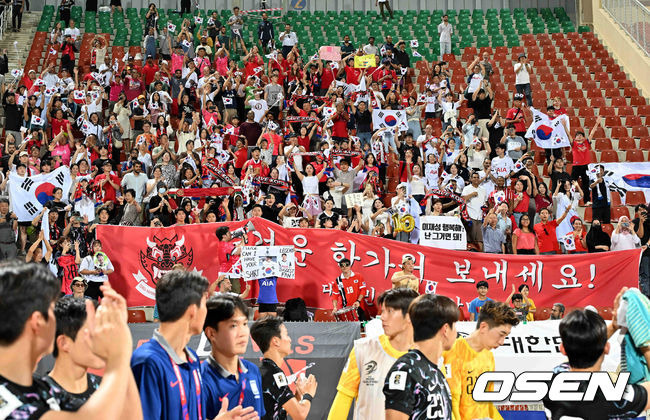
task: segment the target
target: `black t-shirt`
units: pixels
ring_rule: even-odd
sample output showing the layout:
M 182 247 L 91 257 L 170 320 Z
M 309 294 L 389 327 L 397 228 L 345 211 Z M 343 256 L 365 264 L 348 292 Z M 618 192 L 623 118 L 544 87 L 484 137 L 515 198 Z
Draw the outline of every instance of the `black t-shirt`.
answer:
M 469 101 L 468 106 L 473 109 L 476 119 L 491 119 L 491 107 L 492 99 L 487 96 L 482 100 L 478 98 L 474 101 Z
M 92 162 L 92 166 L 98 169 L 99 173 L 98 174 L 104 173 L 103 172 L 103 165 L 107 162 L 111 163 L 112 166 L 112 161 L 108 158 L 98 158 Z M 112 167 L 111 165 L 111 169 L 115 169 Z
M 575 401 L 565 402 L 550 401 L 547 396 L 542 400 L 547 413 L 547 418 L 554 420 L 559 420 L 562 418 L 583 419 L 587 420 L 606 419 L 636 418 L 646 407 L 648 395 L 644 387 L 634 384 L 627 385 L 625 393 L 621 401 L 607 401 L 599 388 L 596 394 L 593 402 L 579 402 Z M 568 371 L 570 367 L 566 364 L 562 364 L 554 369 L 555 374 L 562 372 Z M 577 391 L 585 392 L 587 388 L 587 381 L 581 381 Z
M 16 384 L 0 376 L 0 417 L 4 419 L 38 419 L 50 410 L 57 411 L 61 411 L 56 395 L 61 389 L 52 386 L 42 379 L 34 376 L 32 385 L 27 387 Z
M 410 147 L 406 142 L 402 142 L 398 150 L 400 158 L 401 161 L 405 161 L 405 153 L 408 149 L 412 151 L 412 160 L 413 162 L 417 162 L 420 157 L 420 149 L 413 143 Z
M 495 147 L 500 141 L 503 136 L 504 130 L 503 126 L 496 121 L 493 125 L 487 124 L 486 126 L 488 130 L 489 136 L 489 143 L 491 147 L 492 151 L 491 150 L 490 156 L 492 157 L 496 156 Z
M 43 379 L 55 390 L 54 395 L 58 402 L 61 410 L 75 412 L 87 401 L 100 385 L 101 377 L 88 373 L 87 374 L 87 381 L 88 387 L 86 391 L 77 394 L 68 392 L 61 387 L 54 379 L 48 376 Z
M 357 110 L 354 116 L 357 126 L 357 132 L 370 132 L 371 130 L 370 126 L 371 126 L 372 117 L 371 113 L 367 110 L 363 112 Z
M 287 419 L 287 412 L 281 407 L 294 397 L 294 393 L 290 390 L 287 378 L 283 372 L 274 361 L 264 358 L 260 367 L 260 373 L 262 380 L 262 385 L 264 400 L 264 408 L 266 413 L 261 420 L 283 420 Z
M 452 416 L 452 406 L 450 390 L 443 374 L 436 365 L 429 360 L 418 350 L 413 349 L 397 359 L 386 376 L 383 392 L 385 397 L 385 408 L 405 413 L 413 420 L 437 419 L 450 420 Z
M 333 210 L 332 215 L 328 215 L 323 211 L 318 217 L 320 222 L 320 226 L 324 228 L 324 223 L 326 219 L 331 219 L 332 221 L 333 227 L 336 227 L 339 217 L 339 214 Z
M 646 217 L 646 220 L 643 225 L 644 231 L 644 233 L 642 237 L 640 237 L 641 243 L 642 245 L 647 244 L 650 239 L 650 219 Z M 634 229 L 635 233 L 637 231 L 639 227 L 640 219 L 638 218 L 633 219 Z M 643 255 L 647 256 L 650 255 L 650 250 L 646 249 L 643 254 Z
M 551 183 L 550 191 L 554 192 L 557 184 L 558 182 L 571 181 L 572 179 L 570 174 L 564 171 L 560 172 L 553 170 L 552 170 L 550 175 Z
M 132 108 L 132 117 L 138 116 L 142 116 L 144 115 L 144 111 L 140 106 L 136 106 Z M 134 130 L 142 130 L 144 121 L 143 119 L 136 119 L 138 120 L 134 120 Z

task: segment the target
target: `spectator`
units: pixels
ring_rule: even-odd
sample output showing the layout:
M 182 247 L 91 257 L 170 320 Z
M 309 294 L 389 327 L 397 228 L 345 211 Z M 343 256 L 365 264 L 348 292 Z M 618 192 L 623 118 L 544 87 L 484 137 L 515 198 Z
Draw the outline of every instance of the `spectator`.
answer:
M 386 22 L 386 18 L 384 14 L 384 9 L 387 9 L 391 20 L 393 17 L 393 11 L 390 5 L 389 0 L 376 0 L 376 6 L 378 5 L 380 9 L 381 16 L 383 21 Z
M 265 55 L 274 47 L 274 43 L 275 35 L 273 24 L 268 20 L 268 15 L 265 11 L 262 14 L 262 21 L 258 25 L 258 39 L 259 45 L 263 50 Z
M 512 237 L 512 250 L 514 255 L 522 254 L 535 255 L 539 254 L 539 250 L 537 238 L 531 226 L 531 221 L 528 214 L 523 214 L 520 218 L 517 229 L 514 230 Z
M 243 40 L 242 34 L 243 22 L 239 7 L 235 6 L 233 9 L 233 15 L 230 16 L 226 24 L 230 27 L 230 40 L 232 41 L 228 49 L 231 47 L 234 53 L 237 53 L 239 44 L 245 51 L 245 46 Z M 226 35 L 225 34 L 225 29 L 222 29 L 222 34 Z
M 635 207 L 636 218 L 633 221 L 635 233 L 640 240 L 640 243 L 645 246 L 650 245 L 650 221 L 648 218 L 648 210 L 646 204 L 640 204 Z M 650 294 L 650 251 L 646 248 L 643 253 L 641 259 L 639 273 L 639 283 L 641 291 L 648 297 Z
M 571 209 L 568 205 L 565 209 L 563 214 L 556 220 L 549 220 L 550 216 L 550 210 L 547 208 L 542 209 L 539 214 L 540 218 L 540 222 L 534 225 L 534 229 L 538 242 L 539 254 L 544 255 L 551 255 L 559 253 L 559 245 L 556 232 L 558 226 L 566 217 Z
M 108 256 L 102 252 L 102 242 L 96 239 L 92 244 L 92 253 L 83 258 L 80 263 L 79 272 L 89 284 L 86 295 L 96 300 L 100 297 L 104 296 L 101 288 L 102 284 L 108 280 L 108 275 L 114 272 L 114 267 Z
M 394 289 L 407 288 L 412 290 L 419 294 L 420 279 L 413 274 L 414 262 L 413 258 L 409 256 L 404 256 L 402 259 L 402 270 L 394 273 L 391 278 L 392 288 Z
M 515 132 L 515 126 L 511 124 L 506 129 L 506 133 L 501 140 L 500 143 L 506 145 L 506 148 L 508 155 L 512 160 L 514 162 L 518 160 L 523 156 L 527 149 L 527 144 L 525 140 Z
M 611 237 L 611 251 L 633 249 L 641 246 L 641 242 L 635 231 L 633 229 L 629 219 L 626 215 L 619 218 L 617 227 Z
M 518 62 L 514 65 L 514 69 L 516 77 L 515 86 L 516 90 L 519 94 L 523 94 L 526 98 L 526 103 L 529 107 L 533 105 L 530 83 L 530 73 L 532 73 L 532 68 L 525 53 L 520 53 L 518 56 Z
M 378 47 L 374 44 L 375 42 L 375 37 L 371 36 L 368 39 L 368 44 L 366 44 L 363 48 L 363 52 L 367 55 L 378 55 L 379 51 Z
M 558 220 L 557 235 L 558 241 L 573 230 L 572 223 L 572 218 L 577 215 L 576 209 L 579 201 L 582 197 L 582 192 L 579 185 L 576 180 L 572 183 L 568 181 L 564 181 L 562 184 L 558 183 L 553 198 L 556 204 L 556 219 Z M 563 219 L 559 216 L 564 213 L 569 217 Z
M 474 115 L 478 123 L 480 130 L 477 134 L 480 137 L 488 137 L 489 133 L 487 125 L 491 118 L 492 111 L 491 108 L 494 94 L 489 83 L 489 77 L 484 63 L 479 63 L 479 65 L 483 65 L 484 78 L 481 82 L 481 86 L 472 93 L 471 98 L 468 102 L 468 106 L 473 109 Z
M 605 252 L 610 250 L 611 244 L 611 240 L 609 234 L 603 231 L 600 219 L 593 218 L 592 222 L 591 227 L 585 238 L 586 243 L 589 253 L 598 252 Z
M 596 172 L 595 180 L 593 180 L 589 186 L 591 191 L 593 218 L 599 219 L 602 223 L 609 224 L 610 222 L 610 204 L 609 199 L 610 191 L 604 179 L 604 166 L 599 164 L 595 166 Z
M 285 24 L 285 30 L 279 35 L 279 39 L 282 43 L 282 49 L 281 51 L 284 58 L 286 59 L 291 51 L 298 43 L 298 39 L 296 33 L 291 30 L 291 24 Z
M 506 239 L 505 235 L 501 230 L 497 228 L 497 217 L 493 209 L 490 209 L 483 222 L 482 233 L 484 247 L 483 248 L 484 252 L 488 253 L 501 254 L 505 253 L 505 245 Z
M 568 252 L 574 254 L 580 254 L 587 253 L 587 249 L 586 236 L 587 234 L 581 219 L 577 216 L 571 217 L 571 222 L 573 229 L 573 237 L 575 245 L 575 250 Z
M 452 25 L 448 21 L 448 16 L 446 13 L 442 18 L 442 22 L 438 25 L 438 29 L 440 46 L 440 61 L 444 60 L 442 55 L 451 53 L 451 36 L 453 33 L 453 29 Z
M 354 53 L 356 50 L 354 46 L 350 41 L 350 37 L 346 34 L 343 38 L 343 41 L 340 46 L 342 55 L 343 54 L 347 54 Z
M 552 320 L 561 320 L 564 316 L 565 311 L 565 307 L 563 304 L 559 303 L 555 303 L 552 308 L 550 318 Z
M 478 297 L 472 300 L 469 305 L 468 309 L 470 317 L 470 321 L 476 321 L 480 312 L 482 306 L 489 301 L 493 300 L 487 296 L 489 286 L 486 281 L 483 280 L 476 283 L 476 287 L 478 295 Z

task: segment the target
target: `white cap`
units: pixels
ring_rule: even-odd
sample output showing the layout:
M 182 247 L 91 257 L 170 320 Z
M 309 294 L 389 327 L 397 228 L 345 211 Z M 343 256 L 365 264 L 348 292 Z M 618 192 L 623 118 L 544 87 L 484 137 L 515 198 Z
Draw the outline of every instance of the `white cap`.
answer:
M 403 182 L 397 185 L 396 189 L 403 188 L 407 189 L 408 185 L 406 182 Z
M 589 305 L 584 308 L 586 310 L 587 310 L 591 311 L 595 313 L 598 313 L 598 311 L 593 305 Z

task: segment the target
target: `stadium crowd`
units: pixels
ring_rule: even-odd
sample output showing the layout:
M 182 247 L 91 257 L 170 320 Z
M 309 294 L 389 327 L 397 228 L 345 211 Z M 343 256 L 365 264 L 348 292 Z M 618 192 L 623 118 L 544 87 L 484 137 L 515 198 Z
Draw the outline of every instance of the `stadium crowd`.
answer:
M 46 205 L 52 227 L 49 253 L 63 270 L 83 270 L 82 259 L 90 254 L 97 224 L 168 226 L 262 217 L 285 226 L 334 229 L 416 243 L 417 235 L 404 231 L 404 215 L 462 216 L 469 249 L 491 253 L 536 254 L 600 252 L 646 246 L 650 238 L 650 223 L 645 205 L 638 205 L 634 220 L 621 216 L 615 230 L 610 223 L 610 193 L 601 166 L 591 178 L 586 172 L 591 160 L 591 133 L 576 132 L 570 148 L 545 150 L 548 180 L 540 175 L 534 160 L 533 141 L 524 134 L 531 119 L 530 63 L 523 53 L 513 65 L 516 73 L 516 92 L 512 92 L 512 106 L 505 115 L 492 107 L 494 66 L 485 52 L 467 67 L 467 84 L 452 86 L 447 62 L 426 63 L 427 83 L 421 92 L 411 81 L 413 72 L 404 40 L 369 38 L 366 45 L 353 46 L 345 36 L 339 62 L 305 56 L 290 25 L 280 25 L 262 13 L 255 45 L 246 45 L 240 33 L 243 16 L 237 7 L 224 24 L 215 13 L 201 24 L 185 19 L 176 37 L 166 28 L 158 33 L 155 4 L 147 12 L 142 56 L 125 56 L 124 63 L 110 62 L 105 39 L 98 37 L 92 43 L 91 71 L 83 75 L 74 59 L 82 35 L 71 18 L 54 28 L 48 41 L 62 51 L 60 63 L 48 58 L 41 75 L 32 70 L 18 81 L 2 84 L 2 101 L 6 118 L 4 149 L 0 162 L 3 174 L 2 193 L 7 196 L 10 172 L 22 178 L 68 166 L 73 183 L 68 196 L 55 189 Z M 46 250 L 37 246 L 42 218 L 18 222 L 13 209 L 26 203 L 1 200 L 0 205 L 1 258 L 26 256 L 27 261 L 43 259 Z M 407 124 L 380 128 L 373 126 L 373 110 L 405 111 Z M 640 269 L 642 290 L 650 294 L 650 256 L 645 255 Z M 442 52 L 454 28 L 444 18 L 438 27 Z M 561 101 L 555 98 L 545 111 L 551 118 L 567 113 Z M 593 219 L 589 228 L 579 215 L 579 206 L 592 206 Z M 355 65 L 355 56 L 375 56 L 367 69 Z M 460 118 L 460 106 L 471 108 L 468 118 Z M 280 44 L 275 45 L 275 30 L 280 31 Z M 572 162 L 563 158 L 570 150 Z

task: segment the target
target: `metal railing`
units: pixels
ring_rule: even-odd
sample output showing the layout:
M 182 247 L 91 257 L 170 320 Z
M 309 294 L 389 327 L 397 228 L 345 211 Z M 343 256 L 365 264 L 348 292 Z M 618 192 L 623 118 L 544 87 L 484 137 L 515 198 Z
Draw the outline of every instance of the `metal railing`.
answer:
M 12 11 L 12 7 L 9 5 L 2 5 L 0 8 L 0 40 L 4 39 L 5 32 L 11 23 L 12 15 L 11 17 Z
M 612 17 L 630 36 L 645 53 L 646 55 L 650 56 L 650 10 L 637 0 L 602 0 L 602 6 Z

